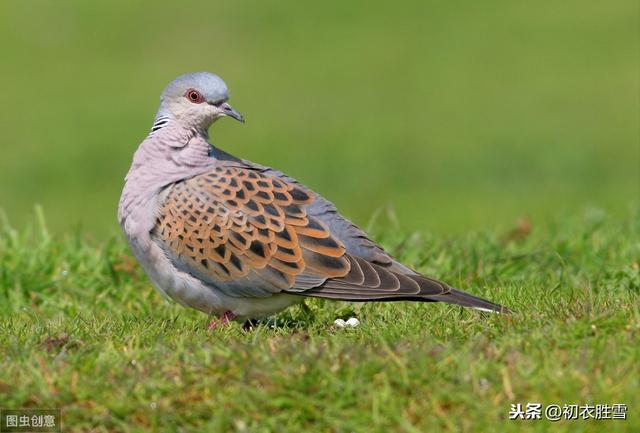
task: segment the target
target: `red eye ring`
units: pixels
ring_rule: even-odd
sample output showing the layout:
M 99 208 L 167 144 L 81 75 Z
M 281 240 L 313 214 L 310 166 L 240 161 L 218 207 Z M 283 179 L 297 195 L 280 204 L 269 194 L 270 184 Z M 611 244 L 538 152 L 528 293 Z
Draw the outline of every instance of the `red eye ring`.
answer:
M 185 96 L 190 102 L 194 103 L 199 104 L 204 102 L 204 98 L 201 93 L 194 89 L 190 89 L 185 92 Z

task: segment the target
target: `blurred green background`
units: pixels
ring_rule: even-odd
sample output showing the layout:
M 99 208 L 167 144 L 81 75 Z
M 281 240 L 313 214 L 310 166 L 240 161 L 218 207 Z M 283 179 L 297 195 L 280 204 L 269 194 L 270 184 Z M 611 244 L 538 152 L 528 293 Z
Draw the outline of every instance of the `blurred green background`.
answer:
M 521 215 L 540 222 L 579 209 L 598 207 L 617 214 L 638 201 L 640 185 L 640 16 L 637 0 L 540 2 L 342 1 L 135 1 L 3 0 L 0 4 L 0 39 L 2 94 L 0 109 L 0 205 L 17 227 L 32 216 L 34 204 L 42 204 L 50 226 L 58 232 L 80 229 L 98 238 L 118 232 L 115 215 L 120 190 L 133 153 L 152 123 L 161 89 L 177 75 L 206 69 L 222 76 L 231 88 L 233 105 L 249 119 L 245 125 L 223 119 L 211 131 L 212 141 L 232 153 L 284 170 L 330 198 L 350 217 L 363 226 L 378 209 L 394 209 L 403 229 L 454 232 L 511 225 Z

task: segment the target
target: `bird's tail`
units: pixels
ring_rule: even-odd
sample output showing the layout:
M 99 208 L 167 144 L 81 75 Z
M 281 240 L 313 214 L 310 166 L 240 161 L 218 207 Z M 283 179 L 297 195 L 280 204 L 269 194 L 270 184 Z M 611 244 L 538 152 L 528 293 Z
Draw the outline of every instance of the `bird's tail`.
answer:
M 355 256 L 347 256 L 351 266 L 348 274 L 342 277 L 328 279 L 321 285 L 306 289 L 291 289 L 287 293 L 316 297 L 357 302 L 378 301 L 382 302 L 405 301 L 444 302 L 492 312 L 509 313 L 509 309 L 503 306 L 450 287 L 446 284 L 419 274 L 407 268 L 398 270 L 390 269 Z
M 454 288 L 451 288 L 449 292 L 439 295 L 431 295 L 427 297 L 431 300 L 464 306 L 484 311 L 502 313 L 508 314 L 512 312 L 508 308 L 462 291 Z

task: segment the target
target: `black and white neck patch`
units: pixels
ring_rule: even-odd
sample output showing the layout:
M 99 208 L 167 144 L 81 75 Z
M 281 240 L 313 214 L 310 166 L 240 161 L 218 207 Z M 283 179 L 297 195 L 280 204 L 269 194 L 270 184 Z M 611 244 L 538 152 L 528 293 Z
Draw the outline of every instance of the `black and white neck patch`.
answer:
M 157 131 L 161 129 L 168 124 L 170 118 L 166 116 L 160 116 L 155 119 L 155 120 L 153 124 L 149 135 L 151 136 L 152 135 Z

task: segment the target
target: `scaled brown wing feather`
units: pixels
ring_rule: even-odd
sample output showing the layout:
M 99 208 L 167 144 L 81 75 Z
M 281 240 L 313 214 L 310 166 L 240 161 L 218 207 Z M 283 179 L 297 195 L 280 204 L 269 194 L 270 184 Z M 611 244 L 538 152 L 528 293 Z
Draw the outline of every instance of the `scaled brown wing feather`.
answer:
M 426 297 L 447 294 L 451 289 L 443 283 L 418 275 L 407 275 L 391 271 L 380 265 L 370 262 L 358 257 L 347 255 L 350 263 L 350 272 L 343 277 L 329 279 L 319 286 L 305 291 L 305 295 L 325 298 L 362 301 L 373 300 L 396 300 L 419 299 L 428 300 Z
M 265 281 L 276 291 L 294 288 L 297 276 L 302 274 L 314 276 L 316 281 L 348 275 L 350 263 L 345 254 L 345 246 L 330 233 L 326 225 L 316 218 L 307 214 L 305 206 L 313 202 L 315 195 L 299 186 L 265 174 L 260 170 L 235 166 L 219 166 L 206 173 L 174 184 L 168 189 L 161 205 L 153 235 L 180 267 L 208 282 L 220 286 L 229 283 L 246 280 L 247 284 Z

